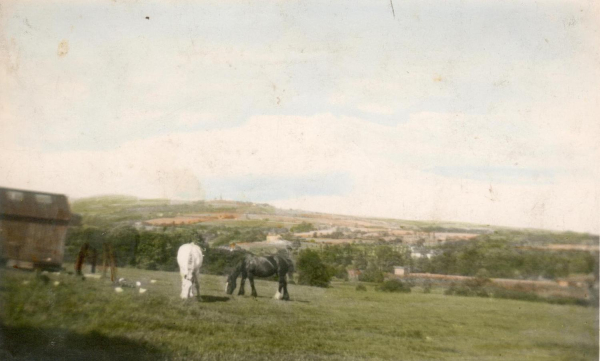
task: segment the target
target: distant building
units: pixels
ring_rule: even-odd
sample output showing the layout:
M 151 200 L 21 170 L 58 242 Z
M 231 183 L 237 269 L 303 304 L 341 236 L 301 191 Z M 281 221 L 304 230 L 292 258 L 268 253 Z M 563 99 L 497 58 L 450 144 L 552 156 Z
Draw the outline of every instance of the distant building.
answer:
M 411 254 L 411 258 L 416 259 L 424 258 L 428 258 L 428 259 L 432 258 L 434 254 L 432 250 L 425 247 L 419 246 L 411 246 L 410 248 Z
M 416 259 L 422 258 L 426 258 L 430 259 L 433 255 L 431 252 L 424 252 L 414 251 L 416 252 L 411 252 L 411 258 Z
M 594 284 L 594 276 L 590 275 L 572 275 L 565 278 L 559 278 L 555 281 L 562 287 L 578 287 L 582 288 L 584 287 L 588 287 Z
M 399 266 L 394 266 L 394 275 L 397 276 L 407 276 L 410 272 L 408 271 L 410 271 L 409 267 Z
M 151 231 L 156 230 L 161 228 L 157 226 L 155 226 L 147 222 L 137 221 L 139 222 L 135 222 L 133 226 L 136 230 L 141 231 L 139 230 Z
M 282 240 L 282 238 L 280 235 L 273 233 L 269 233 L 266 238 L 266 242 L 278 242 Z
M 62 264 L 64 253 L 64 242 L 67 230 L 72 218 L 71 210 L 65 195 L 4 188 L 0 188 L 0 257 L 9 266 L 19 268 L 59 268 Z
M 347 271 L 348 273 L 348 277 L 349 281 L 358 281 L 361 271 L 357 269 L 351 269 Z

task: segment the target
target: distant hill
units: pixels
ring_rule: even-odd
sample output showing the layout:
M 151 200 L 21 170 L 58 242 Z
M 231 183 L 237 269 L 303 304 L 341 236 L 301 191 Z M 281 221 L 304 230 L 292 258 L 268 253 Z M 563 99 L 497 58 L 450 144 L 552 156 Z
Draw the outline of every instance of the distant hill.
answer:
M 268 214 L 275 213 L 276 209 L 268 205 L 253 204 L 248 202 L 224 201 L 201 201 L 185 202 L 166 199 L 141 199 L 134 197 L 122 195 L 109 195 L 72 200 L 71 205 L 72 211 L 82 215 L 84 224 L 105 225 L 117 222 L 143 221 L 156 218 L 167 217 L 173 217 L 185 214 L 229 212 L 244 213 Z
M 347 233 L 356 233 L 369 236 L 373 239 L 392 240 L 399 235 L 403 235 L 405 239 L 410 239 L 409 234 L 415 239 L 468 239 L 483 234 L 499 234 L 510 235 L 517 243 L 542 245 L 547 244 L 573 244 L 598 245 L 598 236 L 572 232 L 561 232 L 533 229 L 523 229 L 453 222 L 418 221 L 330 214 L 297 210 L 285 210 L 276 208 L 270 205 L 227 200 L 193 201 L 189 202 L 164 199 L 141 199 L 125 195 L 107 195 L 73 200 L 71 204 L 72 210 L 82 216 L 84 225 L 107 227 L 145 222 L 150 225 L 187 225 L 196 223 L 208 226 L 224 225 L 229 227 L 252 228 L 261 227 L 265 229 L 288 229 L 301 223 L 309 223 L 320 229 L 338 229 Z

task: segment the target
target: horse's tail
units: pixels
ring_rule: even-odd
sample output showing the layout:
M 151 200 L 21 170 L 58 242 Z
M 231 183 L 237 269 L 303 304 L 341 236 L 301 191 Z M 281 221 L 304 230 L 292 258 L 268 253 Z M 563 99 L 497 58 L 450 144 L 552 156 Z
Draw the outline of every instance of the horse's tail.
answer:
M 193 262 L 193 250 L 190 246 L 189 256 L 188 257 L 188 262 L 187 266 L 188 266 L 187 272 L 187 276 L 191 281 L 193 274 L 193 267 L 194 269 Z

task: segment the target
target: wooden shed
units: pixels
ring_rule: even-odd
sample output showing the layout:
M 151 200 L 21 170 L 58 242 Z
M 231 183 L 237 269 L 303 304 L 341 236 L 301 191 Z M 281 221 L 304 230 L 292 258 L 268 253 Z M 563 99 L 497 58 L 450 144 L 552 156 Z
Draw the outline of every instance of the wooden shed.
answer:
M 36 268 L 60 268 L 63 260 L 64 252 L 64 242 L 67 229 L 72 217 L 67 199 L 65 195 L 5 188 L 0 188 L 0 258 L 10 267 L 31 269 Z

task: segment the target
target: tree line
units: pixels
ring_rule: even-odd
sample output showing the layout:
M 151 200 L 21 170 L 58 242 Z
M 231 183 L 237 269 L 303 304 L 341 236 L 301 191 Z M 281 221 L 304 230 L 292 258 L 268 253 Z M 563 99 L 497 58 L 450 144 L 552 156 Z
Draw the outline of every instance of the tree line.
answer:
M 392 273 L 394 266 L 408 266 L 412 272 L 419 272 L 451 275 L 472 276 L 485 275 L 492 278 L 537 279 L 553 279 L 565 277 L 574 274 L 598 274 L 598 252 L 578 251 L 559 252 L 547 250 L 517 248 L 513 239 L 502 237 L 492 237 L 488 235 L 481 235 L 475 240 L 447 243 L 429 248 L 423 253 L 429 253 L 430 257 L 412 258 L 410 247 L 401 245 L 361 245 L 351 244 L 326 246 L 312 251 L 326 267 L 329 276 L 344 279 L 348 278 L 347 269 L 355 269 L 360 271 L 359 280 L 370 282 L 383 282 L 385 273 Z
M 547 250 L 523 249 L 517 248 L 512 240 L 505 238 L 495 238 L 488 235 L 483 235 L 474 240 L 442 244 L 435 248 L 433 257 L 414 260 L 412 266 L 413 271 L 452 275 L 475 276 L 479 272 L 483 272 L 494 278 L 537 279 L 537 278 L 554 279 L 567 276 L 571 274 L 589 274 L 597 271 L 598 263 L 598 253 L 585 251 L 564 251 L 560 252 Z
M 110 242 L 116 257 L 116 266 L 121 267 L 127 266 L 150 270 L 177 271 L 178 267 L 176 256 L 177 251 L 181 245 L 193 241 L 199 244 L 203 250 L 204 258 L 203 272 L 211 274 L 226 274 L 243 256 L 243 252 L 235 252 L 211 247 L 201 232 L 191 229 L 168 228 L 162 231 L 151 231 L 139 230 L 130 226 L 122 226 L 108 229 L 88 226 L 72 227 L 68 231 L 65 243 L 65 262 L 74 262 L 82 245 L 86 243 L 97 252 L 99 262 L 101 257 L 104 243 Z
M 429 248 L 431 258 L 412 259 L 410 246 L 400 244 L 377 244 L 373 245 L 357 244 L 329 245 L 308 250 L 295 251 L 294 258 L 297 263 L 304 253 L 307 260 L 303 272 L 313 272 L 309 268 L 313 267 L 319 279 L 318 283 L 328 283 L 331 278 L 348 279 L 348 269 L 360 269 L 359 281 L 382 282 L 385 273 L 393 272 L 393 266 L 410 266 L 412 271 L 452 275 L 475 276 L 482 273 L 494 278 L 534 279 L 539 278 L 554 279 L 574 274 L 590 274 L 598 271 L 598 254 L 584 251 L 559 252 L 518 248 L 510 237 L 482 235 L 474 240 L 448 243 Z M 85 226 L 73 227 L 68 231 L 65 247 L 65 262 L 74 261 L 83 243 L 87 243 L 100 254 L 104 241 L 110 241 L 116 254 L 117 267 L 127 266 L 153 270 L 174 271 L 178 269 L 175 257 L 178 247 L 193 240 L 201 244 L 205 254 L 203 273 L 224 274 L 242 257 L 243 252 L 230 252 L 216 246 L 237 241 L 255 241 L 264 240 L 267 230 L 259 228 L 209 228 L 200 230 L 192 228 L 167 228 L 153 231 L 139 230 L 127 225 L 112 228 L 105 228 Z M 301 249 L 299 242 L 294 242 L 295 248 Z

